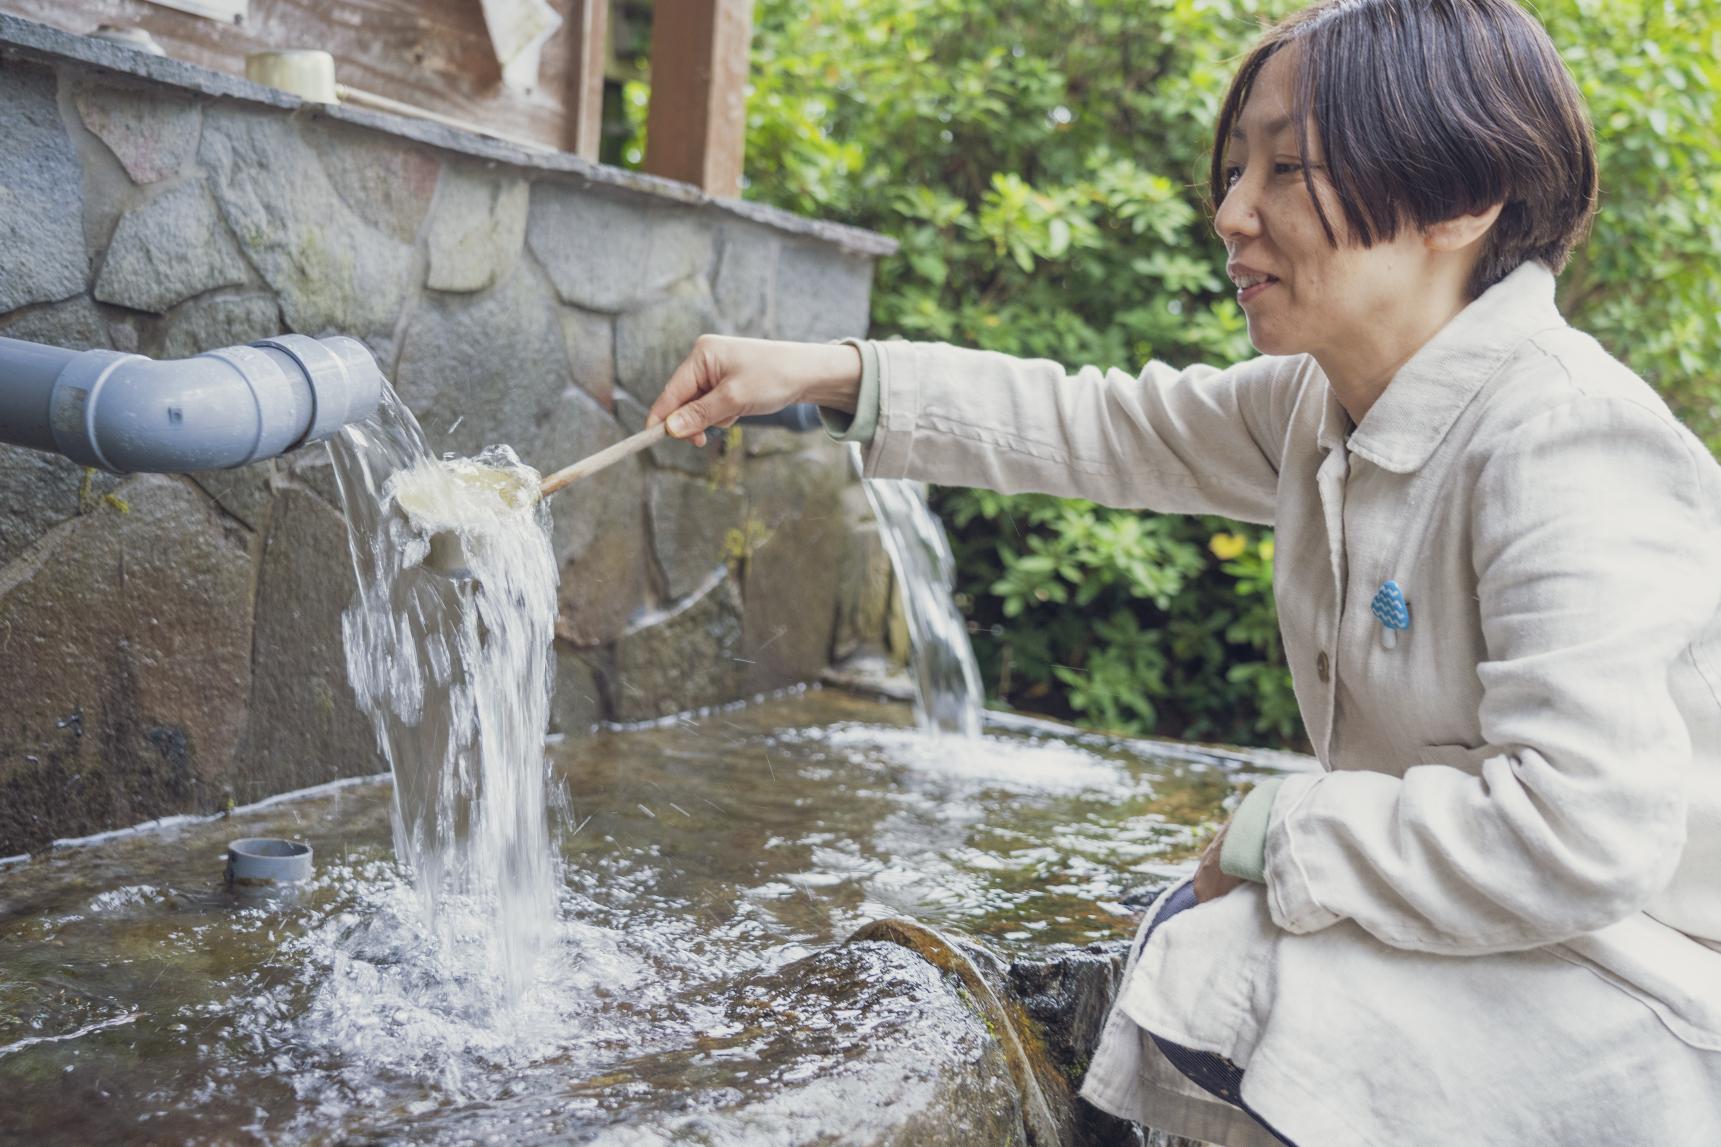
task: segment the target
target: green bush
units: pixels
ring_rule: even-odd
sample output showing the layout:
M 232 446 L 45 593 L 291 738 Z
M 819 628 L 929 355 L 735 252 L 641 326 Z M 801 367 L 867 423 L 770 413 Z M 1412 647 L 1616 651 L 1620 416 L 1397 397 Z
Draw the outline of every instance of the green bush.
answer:
M 1201 196 L 1211 125 L 1233 66 L 1262 23 L 1301 5 L 1272 0 L 758 0 L 748 112 L 747 196 L 805 214 L 851 222 L 899 238 L 902 252 L 880 264 L 874 290 L 873 333 L 949 341 L 1024 355 L 1134 369 L 1145 360 L 1228 363 L 1252 354 Z M 992 700 L 1120 730 L 1273 745 L 1304 743 L 1271 605 L 1271 531 L 1212 518 L 1170 518 L 1041 497 L 950 489 L 936 493 L 959 559 L 959 584 Z M 1600 137 L 1604 195 L 1595 235 L 1561 280 L 1565 312 L 1658 387 L 1713 448 L 1721 448 L 1721 276 L 1721 137 L 1715 132 L 1721 1 L 1547 0 L 1537 6 L 1589 99 Z M 636 89 L 629 104 L 640 124 L 644 100 Z

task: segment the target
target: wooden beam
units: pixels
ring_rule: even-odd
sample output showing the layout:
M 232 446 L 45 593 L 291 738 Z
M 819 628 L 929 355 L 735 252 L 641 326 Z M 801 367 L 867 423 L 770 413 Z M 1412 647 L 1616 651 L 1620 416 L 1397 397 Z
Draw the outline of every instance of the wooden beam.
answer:
M 605 69 L 608 57 L 608 18 L 609 0 L 571 0 L 563 33 L 568 37 L 567 52 L 568 64 L 564 148 L 594 162 L 598 161 L 602 134 Z
M 650 99 L 644 169 L 650 173 L 695 184 L 714 196 L 736 197 L 740 194 L 745 132 L 745 96 L 751 28 L 752 0 L 657 0 L 653 16 Z

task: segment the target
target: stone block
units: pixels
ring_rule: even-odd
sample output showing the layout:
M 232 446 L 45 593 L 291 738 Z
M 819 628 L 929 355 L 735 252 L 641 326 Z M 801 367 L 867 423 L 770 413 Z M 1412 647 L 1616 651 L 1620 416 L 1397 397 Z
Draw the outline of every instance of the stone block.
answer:
M 654 204 L 644 199 L 625 199 L 539 180 L 532 188 L 527 242 L 565 303 L 605 313 L 621 312 L 689 277 L 705 275 L 712 265 L 715 239 L 710 222 L 686 207 Z
M 31 304 L 69 298 L 84 291 L 90 263 L 82 223 L 82 184 L 79 157 L 58 111 L 54 73 L 8 59 L 0 62 L 0 191 L 0 314 Z
M 1048 1090 L 1069 1091 L 1083 1077 L 1097 1047 L 1127 960 L 1130 942 L 1121 940 L 1091 944 L 1079 949 L 1070 945 L 1053 945 L 1042 957 L 1018 959 L 1010 964 L 1004 980 L 1008 994 L 1020 1009 L 1028 1038 L 1037 1040 L 1055 1073 L 1050 1076 Z M 1138 1128 L 1087 1104 L 1069 1102 L 1065 1140 L 1088 1145 L 1140 1143 Z M 1150 1130 L 1148 1142 L 1155 1147 L 1201 1147 L 1201 1142 Z
M 566 353 L 574 382 L 594 398 L 609 412 L 615 413 L 615 321 L 612 316 L 583 311 L 577 308 L 563 307 L 560 312 Z
M 649 544 L 642 517 L 635 508 L 608 524 L 602 544 L 591 545 L 583 554 L 563 565 L 560 579 L 557 636 L 576 645 L 589 646 L 614 641 L 627 627 L 630 621 L 651 603 L 651 588 Z
M 277 294 L 288 326 L 294 331 L 314 335 L 341 333 L 363 338 L 391 335 L 415 273 L 413 249 L 396 235 L 372 225 L 352 209 L 323 169 L 316 151 L 300 137 L 296 122 L 273 113 L 214 105 L 205 114 L 198 158 L 209 173 L 211 190 L 242 251 Z
M 652 602 L 651 554 L 644 513 L 644 469 L 637 457 L 627 458 L 555 495 L 551 503 L 553 538 L 561 565 L 557 635 L 579 646 L 596 646 L 613 640 L 625 630 L 633 616 Z
M 166 324 L 161 353 L 164 358 L 189 357 L 209 350 L 244 344 L 283 333 L 286 329 L 277 300 L 270 294 L 223 294 L 190 300 L 173 311 Z
M 615 720 L 636 721 L 728 701 L 737 696 L 738 652 L 742 637 L 739 596 L 726 568 L 719 567 L 690 595 L 671 608 L 636 619 L 614 644 L 614 672 L 610 693 Z
M 559 313 L 540 274 L 523 260 L 506 281 L 491 290 L 475 294 L 426 296 L 415 310 L 404 335 L 394 385 L 420 421 L 433 451 L 473 454 L 488 444 L 506 443 L 531 465 L 566 465 L 562 448 L 551 449 L 555 435 L 548 422 L 569 384 Z
M 0 695 L 7 699 L 0 725 L 0 855 L 38 849 L 54 837 L 88 833 L 178 812 L 218 809 L 244 725 L 249 690 L 254 576 L 247 537 L 186 480 L 139 474 L 122 483 L 111 500 L 75 521 L 6 572 L 0 597 Z
M 117 87 L 84 77 L 73 88 L 73 101 L 85 126 L 107 146 L 132 180 L 139 184 L 150 184 L 181 172 L 195 153 L 201 126 L 200 107 L 190 99 L 164 94 L 158 89 Z
M 338 511 L 343 511 L 338 482 L 327 445 L 319 443 L 301 448 L 284 456 L 282 462 L 293 481 L 307 487 L 330 507 Z
M 913 657 L 912 640 L 908 622 L 907 606 L 901 580 L 892 577 L 887 636 L 887 653 L 890 661 L 895 665 L 910 666 Z
M 643 470 L 636 456 L 615 464 L 571 486 L 551 499 L 552 539 L 559 562 L 567 562 L 583 556 L 603 530 L 614 527 L 616 515 L 643 515 Z M 550 443 L 542 469 L 546 473 L 591 455 L 624 439 L 624 429 L 588 394 L 576 387 L 568 387 L 549 411 L 542 429 Z
M 558 636 L 576 646 L 599 646 L 621 634 L 634 614 L 652 601 L 651 558 L 645 519 L 645 466 L 636 454 L 564 489 L 551 499 L 552 541 L 560 567 Z M 550 408 L 540 429 L 545 444 L 543 469 L 547 471 L 572 463 L 622 439 L 625 432 L 594 398 L 571 385 Z
M 416 142 L 373 131 L 324 122 L 307 126 L 307 136 L 327 177 L 344 204 L 366 224 L 403 243 L 413 244 L 432 205 L 442 164 L 435 153 Z
M 773 337 L 799 341 L 826 341 L 839 338 L 865 335 L 868 330 L 873 261 L 870 257 L 839 251 L 818 243 L 785 240 L 780 247 L 774 287 Z
M 748 496 L 747 520 L 748 551 L 744 566 L 745 631 L 741 655 L 753 663 L 743 666 L 743 691 L 750 694 L 816 678 L 828 663 L 836 623 L 839 568 L 847 542 L 840 494 L 846 482 L 846 461 L 833 443 L 814 444 L 801 453 L 748 460 L 743 482 Z
M 174 185 L 123 215 L 110 243 L 92 294 L 100 301 L 159 314 L 192 297 L 223 287 L 246 282 L 248 266 L 227 230 L 203 182 L 195 178 Z
M 463 292 L 483 290 L 507 278 L 523 249 L 528 205 L 528 184 L 524 179 L 483 174 L 463 167 L 448 166 L 442 174 L 428 231 L 428 286 L 436 290 Z
M 1016 959 L 1009 965 L 1006 980 L 1009 993 L 1036 1024 L 1045 1048 L 1057 1067 L 1078 1077 L 1097 1049 L 1103 1028 L 1118 989 L 1130 946 L 1126 940 L 1077 948 L 1071 945 L 1050 946 L 1042 957 Z
M 687 357 L 699 335 L 717 330 L 718 321 L 710 295 L 701 279 L 679 287 L 673 294 L 620 315 L 616 321 L 616 383 L 649 409 L 662 392 L 675 368 Z
M 653 550 L 670 599 L 684 598 L 726 561 L 726 542 L 731 532 L 742 529 L 746 500 L 742 492 L 714 487 L 711 483 L 660 470 L 647 475 L 647 499 Z
M 271 483 L 277 468 L 275 460 L 269 459 L 240 468 L 198 472 L 187 475 L 224 510 L 251 531 L 262 531 L 268 524 L 270 510 L 274 500 Z
M 98 307 L 86 297 L 81 295 L 63 302 L 0 318 L 0 335 L 72 349 L 124 349 L 114 346 L 111 329 Z
M 610 719 L 606 697 L 608 652 L 602 649 L 576 647 L 558 639 L 554 644 L 555 680 L 550 707 L 550 728 L 552 732 L 575 736 L 587 733 L 598 723 Z
M 358 709 L 347 680 L 340 618 L 356 589 L 342 516 L 312 494 L 288 485 L 277 492 L 258 577 L 255 638 L 252 647 L 250 718 L 238 756 L 240 767 L 231 785 L 240 803 L 342 777 L 386 771 L 370 723 Z
M 726 333 L 755 337 L 767 337 L 771 328 L 771 307 L 780 243 L 777 234 L 762 226 L 731 224 L 722 227 L 718 234 L 718 261 L 713 283 L 713 295 L 722 330 Z
M 831 654 L 833 664 L 855 656 L 883 656 L 888 646 L 889 613 L 894 570 L 863 487 L 855 482 L 844 487 L 840 496 L 845 534 L 843 555 L 840 561 L 836 608 L 837 618 Z
M 645 452 L 645 456 L 654 467 L 672 469 L 699 476 L 713 476 L 719 472 L 726 457 L 729 439 L 726 431 L 707 435 L 706 446 L 700 447 L 684 440 L 665 438 Z M 645 429 L 649 408 L 623 391 L 616 391 L 616 418 L 630 436 Z
M 98 506 L 103 495 L 112 491 L 119 479 L 102 471 L 84 469 L 61 456 L 0 443 L 0 568 L 20 555 L 52 528 L 84 511 Z

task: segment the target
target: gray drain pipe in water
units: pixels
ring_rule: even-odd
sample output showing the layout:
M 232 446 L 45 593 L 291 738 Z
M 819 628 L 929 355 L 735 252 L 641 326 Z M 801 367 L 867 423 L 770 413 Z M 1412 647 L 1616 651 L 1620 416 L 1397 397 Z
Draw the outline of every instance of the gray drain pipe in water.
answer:
M 243 466 L 328 437 L 347 424 L 368 417 L 380 403 L 384 379 L 371 353 L 357 340 L 340 336 L 319 339 L 290 333 L 249 345 L 224 348 L 183 360 L 156 361 L 143 356 L 104 350 L 76 351 L 0 337 L 0 441 L 64 455 L 79 464 L 118 473 L 201 471 Z

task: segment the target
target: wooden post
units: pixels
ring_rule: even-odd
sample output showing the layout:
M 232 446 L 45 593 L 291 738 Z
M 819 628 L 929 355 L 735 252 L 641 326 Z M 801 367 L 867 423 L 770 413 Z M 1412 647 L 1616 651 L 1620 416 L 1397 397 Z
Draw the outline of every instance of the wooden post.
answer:
M 650 173 L 698 185 L 711 195 L 739 197 L 744 153 L 745 119 L 745 87 L 748 74 L 752 0 L 656 0 L 652 31 L 651 88 L 644 169 Z
M 569 64 L 565 104 L 565 149 L 594 162 L 598 161 L 601 138 L 605 69 L 608 52 L 608 0 L 573 0 L 567 15 Z

